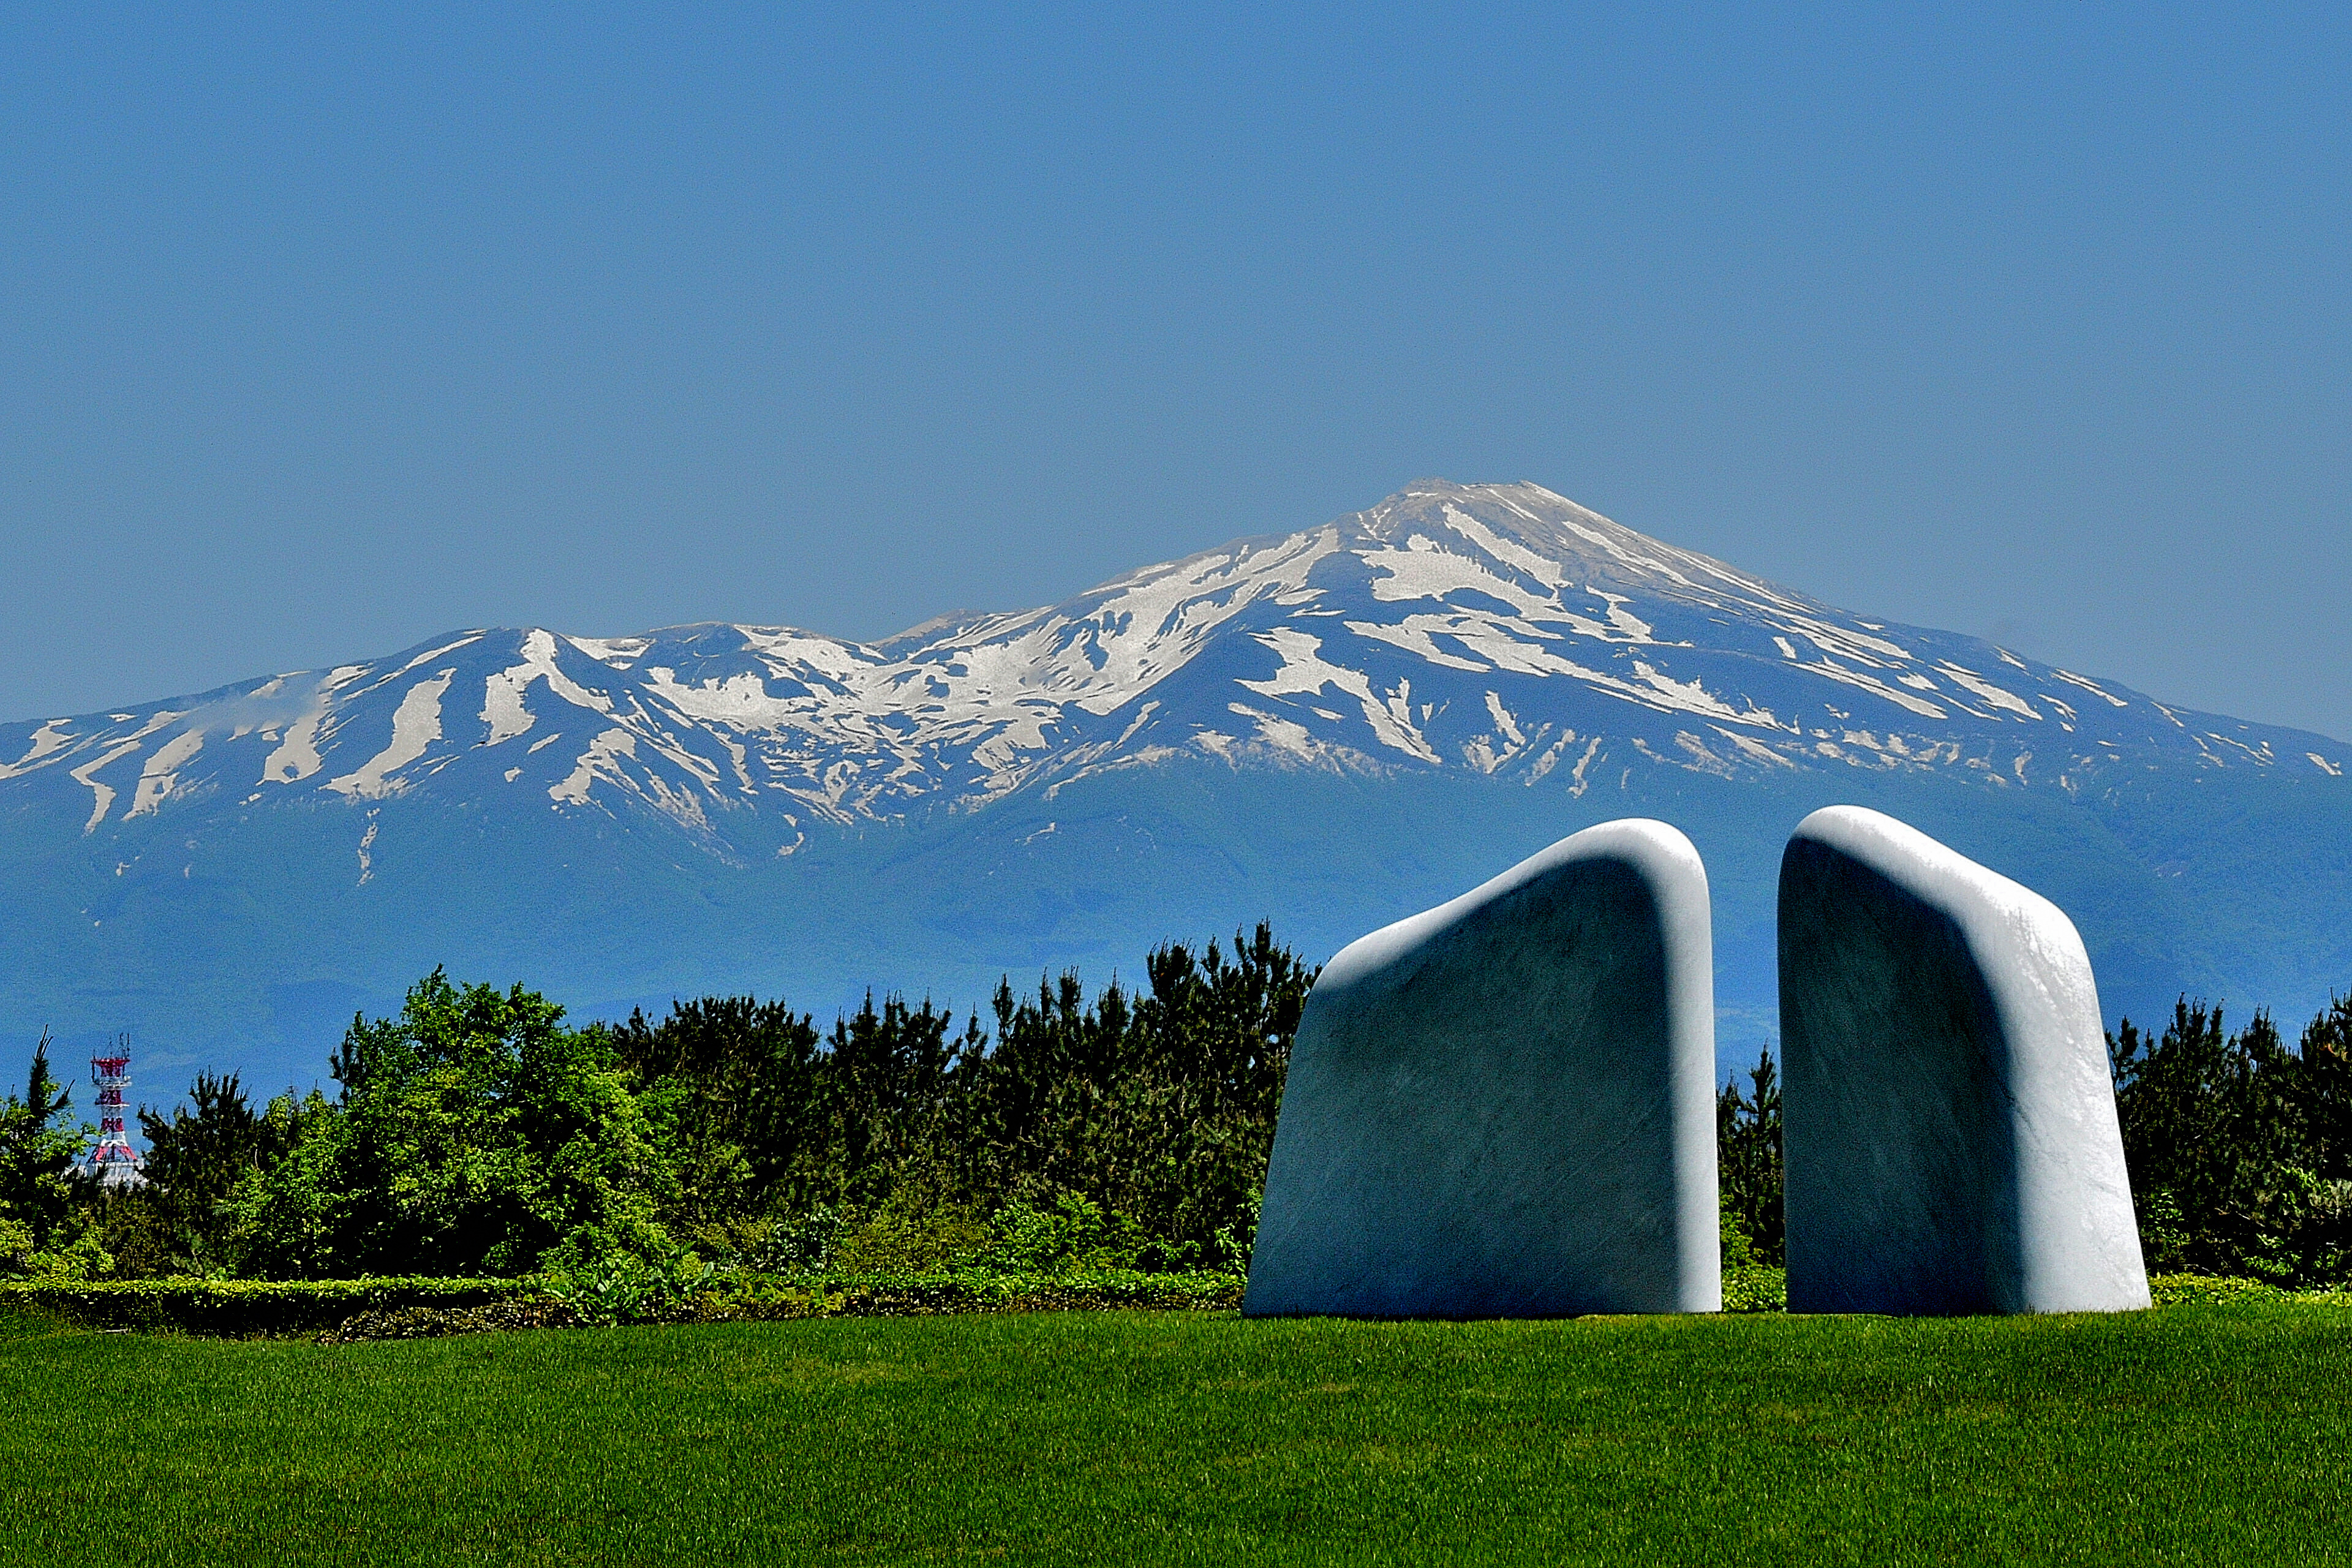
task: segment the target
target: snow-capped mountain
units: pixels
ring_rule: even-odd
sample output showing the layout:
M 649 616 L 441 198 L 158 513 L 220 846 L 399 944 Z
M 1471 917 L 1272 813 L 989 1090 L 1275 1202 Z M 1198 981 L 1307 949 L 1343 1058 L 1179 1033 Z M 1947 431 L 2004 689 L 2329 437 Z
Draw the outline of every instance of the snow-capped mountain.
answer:
M 2320 868 L 2345 863 L 2347 746 L 2324 737 L 2195 713 L 1970 638 L 1864 619 L 1617 524 L 1540 487 L 1421 481 L 1360 514 L 1143 568 L 1048 609 L 949 616 L 874 644 L 786 627 L 703 624 L 606 639 L 537 628 L 454 631 L 399 654 L 102 714 L 0 726 L 0 861 L 21 939 L 0 982 L 0 1026 L 169 1028 L 194 1040 L 287 1033 L 287 985 L 382 1005 L 418 967 L 499 965 L 585 1002 L 788 983 L 823 1006 L 857 983 L 971 984 L 1003 965 L 1138 959 L 1150 942 L 1265 913 L 1310 949 L 1337 943 L 1599 816 L 1646 812 L 1694 826 L 1742 930 L 1762 919 L 1737 856 L 1778 854 L 1774 815 L 1814 796 L 1886 803 L 2020 848 L 2008 867 L 2133 907 L 2133 877 L 2215 876 L 2249 820 Z M 2120 922 L 2110 945 L 2166 985 L 2276 973 L 2208 952 L 2245 910 L 2221 918 L 2172 909 L 2178 941 Z M 2309 987 L 2352 982 L 2352 920 L 2320 921 Z M 1367 824 L 1410 800 L 1413 841 L 1382 857 Z M 514 897 L 567 916 L 519 921 Z
M 2352 749 L 2320 738 L 2194 714 L 1969 638 L 1865 620 L 1643 535 L 1532 484 L 1462 486 L 1431 480 L 1324 527 L 1149 566 L 1053 608 L 949 619 L 871 645 L 788 628 L 706 624 L 603 640 L 536 628 L 457 632 L 391 658 L 275 677 L 152 708 L 0 730 L 0 781 L 71 781 L 88 807 L 80 830 L 307 794 L 364 806 L 412 792 L 579 811 L 656 812 L 721 856 L 790 849 L 814 826 L 979 807 L 1010 795 L 1183 754 L 1366 773 L 1456 768 L 1584 791 L 1600 771 L 1643 763 L 1721 773 L 1799 768 L 1968 769 L 2000 784 L 2074 788 L 2137 752 L 2209 766 L 2342 771 Z

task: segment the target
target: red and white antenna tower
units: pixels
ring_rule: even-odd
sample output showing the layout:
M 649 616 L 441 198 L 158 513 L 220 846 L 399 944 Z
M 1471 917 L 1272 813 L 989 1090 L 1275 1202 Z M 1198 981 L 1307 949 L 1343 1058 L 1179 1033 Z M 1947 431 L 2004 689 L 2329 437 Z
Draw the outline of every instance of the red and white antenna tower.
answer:
M 125 1127 L 127 1090 L 131 1085 L 129 1036 L 120 1037 L 113 1054 L 91 1058 L 91 1068 L 100 1122 L 100 1138 L 88 1161 L 90 1174 L 105 1185 L 135 1185 L 142 1179 L 140 1158 L 128 1142 Z

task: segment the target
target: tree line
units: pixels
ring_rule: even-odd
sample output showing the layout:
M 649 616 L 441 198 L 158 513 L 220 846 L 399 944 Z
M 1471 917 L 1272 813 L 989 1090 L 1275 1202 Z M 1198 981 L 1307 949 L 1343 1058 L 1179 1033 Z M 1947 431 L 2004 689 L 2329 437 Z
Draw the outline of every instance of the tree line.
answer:
M 170 1114 L 142 1109 L 146 1186 L 106 1191 L 68 1173 L 82 1143 L 40 1047 L 25 1100 L 9 1100 L 0 1128 L 0 1268 L 129 1276 L 184 1273 L 281 1279 L 584 1271 L 618 1257 L 662 1264 L 689 1254 L 777 1268 L 845 1262 L 913 1268 L 963 1257 L 1024 1264 L 1055 1252 L 1142 1268 L 1233 1267 L 1245 1259 L 1298 1011 L 1316 973 L 1261 925 L 1226 949 L 1169 944 L 1150 953 L 1142 989 L 1114 982 L 1088 998 L 1075 972 L 1021 994 L 1003 981 L 992 1000 L 992 1026 L 890 994 L 836 1019 L 829 1031 L 780 1002 L 720 996 L 676 1004 L 667 1017 L 567 1027 L 561 1007 L 531 990 L 455 984 L 438 971 L 412 988 L 396 1017 L 355 1020 L 329 1062 L 337 1092 L 283 1093 L 257 1109 L 235 1077 L 203 1076 Z
M 2126 1017 L 2106 1039 L 2111 1075 L 2147 1265 L 2152 1273 L 2188 1272 L 2250 1278 L 2293 1288 L 2340 1284 L 2352 1278 L 2352 998 L 2339 998 L 2312 1020 L 2291 1047 L 2265 1011 L 2234 1033 L 2225 1030 L 2221 1008 L 2183 999 L 2162 1032 L 2151 1035 Z M 1782 1260 L 1781 1092 L 1769 1051 L 1741 1084 L 1735 1078 L 1717 1096 L 1719 1166 L 1727 1241 L 1776 1265 Z
M 1244 1266 L 1293 1038 L 1314 972 L 1261 925 L 1232 944 L 1154 950 L 1140 989 L 1113 983 L 1089 997 L 1074 972 L 1021 994 L 1001 982 L 988 1023 L 887 994 L 823 1029 L 781 1002 L 719 996 L 676 1004 L 667 1017 L 572 1027 L 543 995 L 427 976 L 393 1018 L 356 1018 L 329 1062 L 337 1092 L 286 1093 L 255 1107 L 236 1078 L 201 1075 L 179 1109 L 141 1111 L 148 1185 L 106 1190 L 73 1173 L 88 1141 L 38 1045 L 23 1097 L 0 1102 L 0 1271 L 86 1277 L 183 1274 L 268 1278 L 576 1272 L 620 1257 L 660 1264 L 690 1255 L 757 1268 L 915 1267 L 976 1258 L 1013 1266 L 1073 1256 L 1154 1268 Z M 2151 1271 L 2208 1271 L 2304 1286 L 2352 1279 L 2352 997 L 2324 1010 L 2291 1046 L 2265 1013 L 2231 1033 L 2218 1008 L 2184 1000 L 2160 1034 L 2123 1021 L 2107 1044 L 2145 1253 Z M 1717 1096 L 1718 1163 L 1727 1261 L 1780 1264 L 1783 1252 L 1780 1084 L 1769 1051 Z

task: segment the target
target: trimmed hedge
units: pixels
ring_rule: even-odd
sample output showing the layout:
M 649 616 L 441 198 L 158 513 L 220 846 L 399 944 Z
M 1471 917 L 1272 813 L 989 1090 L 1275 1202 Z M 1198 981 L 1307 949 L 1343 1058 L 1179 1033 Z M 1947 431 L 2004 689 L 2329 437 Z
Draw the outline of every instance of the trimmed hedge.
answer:
M 1241 1276 L 1216 1272 L 1156 1273 L 1120 1269 L 1090 1269 L 1055 1274 L 1003 1274 L 977 1271 L 796 1277 L 743 1277 L 707 1294 L 747 1317 L 900 1316 L 955 1313 L 1119 1310 L 1226 1310 L 1239 1307 L 1244 1281 Z
M 537 1279 L 378 1277 L 341 1280 L 294 1281 L 175 1279 L 69 1282 L 0 1281 L 0 1308 L 38 1314 L 80 1327 L 181 1332 L 220 1337 L 249 1337 L 310 1333 L 332 1327 L 358 1313 L 409 1308 L 464 1309 L 540 1293 L 544 1288 Z
M 1239 1307 L 1244 1282 L 1240 1275 L 1097 1269 L 1052 1274 L 1006 1274 L 971 1270 L 894 1274 L 719 1275 L 681 1295 L 651 1297 L 602 1309 L 548 1279 L 372 1278 L 318 1281 L 213 1280 L 188 1279 L 77 1282 L 0 1281 L 0 1310 L 43 1316 L 84 1328 L 174 1332 L 219 1337 L 315 1336 L 329 1342 L 407 1338 L 488 1331 L 626 1321 L 685 1322 L 1105 1310 L 1228 1310 Z M 2149 1281 L 2156 1306 L 2234 1305 L 2300 1300 L 2352 1303 L 2352 1296 L 2303 1296 L 2251 1279 L 2160 1274 Z M 1726 1312 L 1785 1311 L 1785 1274 L 1779 1268 L 1748 1265 L 1725 1271 Z
M 211 1280 L 190 1279 L 77 1282 L 0 1281 L 0 1309 L 48 1317 L 75 1326 L 231 1337 L 318 1335 L 330 1340 L 403 1338 L 486 1330 L 620 1321 L 688 1321 L 1087 1310 L 1214 1310 L 1238 1306 L 1244 1283 L 1240 1276 L 1216 1273 L 1159 1274 L 1113 1269 L 1037 1276 L 961 1272 L 822 1276 L 720 1275 L 690 1291 L 604 1305 L 542 1278 L 491 1279 L 381 1278 L 320 1281 Z
M 2149 1276 L 2152 1303 L 2157 1308 L 2203 1305 L 2232 1305 L 2294 1300 L 2352 1305 L 2352 1296 L 2342 1292 L 2292 1292 L 2267 1283 L 2246 1279 L 2177 1274 Z M 1786 1311 L 1786 1273 L 1780 1268 L 1759 1265 L 1727 1267 L 1724 1281 L 1724 1310 L 1728 1313 Z
M 560 1304 L 549 1298 L 517 1296 L 470 1308 L 412 1305 L 357 1313 L 316 1336 L 320 1344 L 441 1337 L 467 1333 L 574 1326 L 576 1319 Z

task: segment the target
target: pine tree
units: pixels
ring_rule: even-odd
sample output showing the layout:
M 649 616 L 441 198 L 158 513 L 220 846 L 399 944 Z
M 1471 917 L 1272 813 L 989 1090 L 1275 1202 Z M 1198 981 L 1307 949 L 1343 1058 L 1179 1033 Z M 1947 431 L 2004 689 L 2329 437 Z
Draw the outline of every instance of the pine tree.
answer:
M 1776 1067 L 1769 1049 L 1760 1053 L 1758 1066 L 1748 1073 L 1749 1092 L 1743 1097 L 1736 1079 L 1724 1086 L 1717 1098 L 1719 1191 L 1727 1217 L 1747 1239 L 1753 1261 L 1778 1266 L 1783 1262 L 1784 1250 L 1781 1102 Z
M 10 1094 L 0 1105 L 0 1223 L 11 1227 L 0 1249 L 19 1258 L 51 1245 L 75 1198 L 71 1171 L 86 1130 L 62 1125 L 70 1110 L 69 1095 L 52 1075 L 48 1059 L 50 1035 L 45 1030 L 34 1048 L 23 1100 Z

